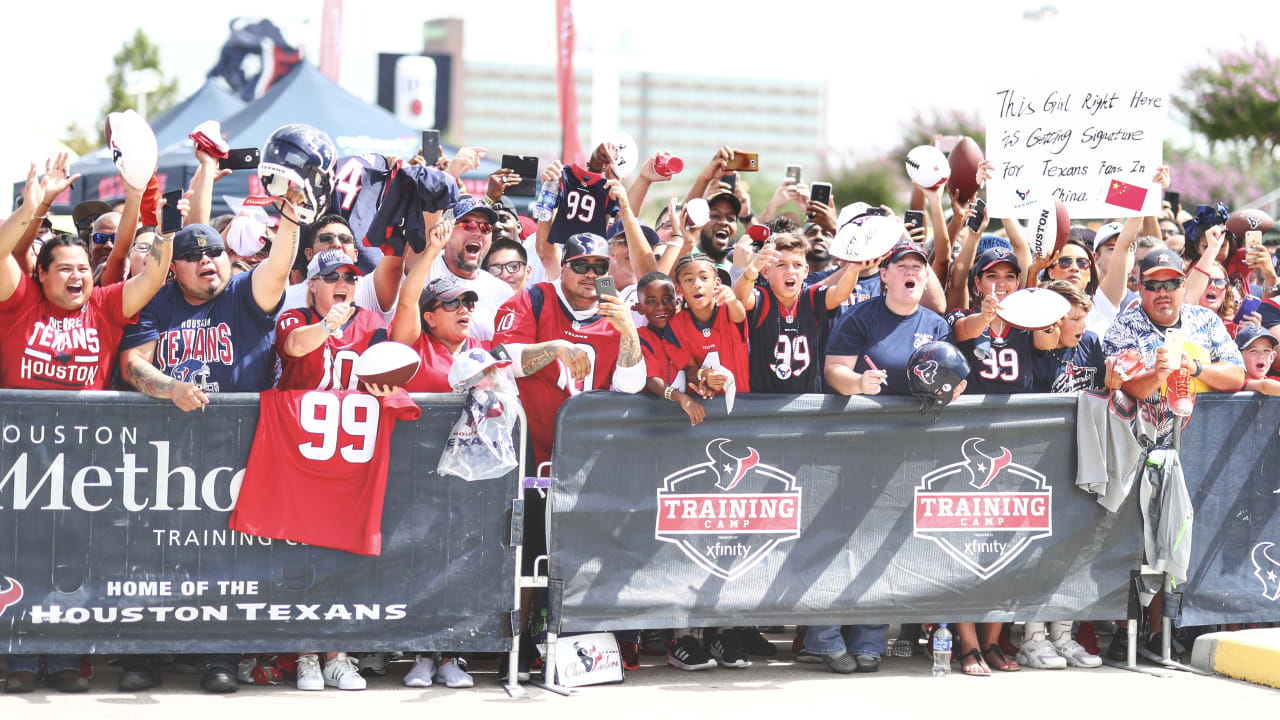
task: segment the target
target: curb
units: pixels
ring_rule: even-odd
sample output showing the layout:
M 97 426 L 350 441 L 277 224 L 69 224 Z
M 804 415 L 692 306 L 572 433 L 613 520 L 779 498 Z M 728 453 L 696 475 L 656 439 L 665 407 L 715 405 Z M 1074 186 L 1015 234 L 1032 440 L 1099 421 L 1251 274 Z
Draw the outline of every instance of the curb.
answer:
M 1191 665 L 1201 670 L 1220 674 L 1258 684 L 1280 689 L 1280 628 L 1208 633 L 1197 638 L 1193 647 Z

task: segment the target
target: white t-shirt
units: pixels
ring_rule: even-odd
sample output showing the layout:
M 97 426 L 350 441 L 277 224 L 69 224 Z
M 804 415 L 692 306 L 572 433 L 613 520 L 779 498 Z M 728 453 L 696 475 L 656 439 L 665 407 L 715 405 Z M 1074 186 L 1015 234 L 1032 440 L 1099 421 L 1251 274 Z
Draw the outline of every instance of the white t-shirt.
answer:
M 541 259 L 537 253 L 537 234 L 533 233 L 523 243 L 529 260 L 528 265 L 533 269 L 525 287 L 547 280 L 547 274 Z
M 1105 336 L 1109 327 L 1121 311 L 1133 306 L 1134 302 L 1140 302 L 1140 297 L 1135 293 L 1126 289 L 1126 293 L 1122 301 L 1122 308 L 1117 309 L 1101 289 L 1094 292 L 1093 306 L 1086 318 L 1086 329 L 1094 332 L 1100 338 Z
M 510 285 L 482 269 L 478 271 L 475 278 L 467 279 L 456 275 L 449 269 L 442 255 L 437 257 L 431 268 L 428 283 L 442 277 L 451 276 L 478 295 L 477 304 L 472 317 L 470 336 L 478 340 L 492 340 L 494 333 L 494 325 L 497 309 L 515 293 Z
M 393 300 L 389 309 L 385 311 L 379 307 L 373 274 L 360 276 L 356 282 L 354 302 L 356 306 L 378 314 L 388 326 L 394 315 L 397 302 Z M 290 309 L 305 307 L 308 283 L 304 282 L 291 285 L 286 288 L 284 301 L 281 307 L 280 312 Z

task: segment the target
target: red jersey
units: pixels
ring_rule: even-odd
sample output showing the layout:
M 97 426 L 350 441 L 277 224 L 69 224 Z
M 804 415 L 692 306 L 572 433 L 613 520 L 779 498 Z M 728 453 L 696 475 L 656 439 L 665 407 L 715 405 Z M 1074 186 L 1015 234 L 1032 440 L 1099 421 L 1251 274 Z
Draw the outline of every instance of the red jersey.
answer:
M 381 554 L 381 520 L 389 460 L 389 444 L 394 424 L 399 420 L 417 420 L 422 412 L 403 391 L 384 398 L 357 391 L 284 391 L 276 389 L 261 392 L 259 420 L 240 491 L 229 521 L 230 529 L 262 537 L 283 539 L 367 555 Z
M 293 331 L 320 321 L 321 317 L 311 308 L 295 308 L 282 312 L 277 318 L 275 347 L 281 363 L 281 374 L 276 388 L 283 390 L 328 390 L 357 388 L 357 379 L 353 371 L 355 362 L 376 336 L 385 339 L 386 333 L 382 318 L 374 313 L 358 307 L 342 330 L 341 337 L 329 335 L 321 347 L 300 357 L 289 357 L 285 351 L 286 341 Z
M 420 357 L 420 365 L 417 373 L 404 388 L 407 392 L 424 393 L 449 393 L 453 391 L 448 379 L 449 374 L 455 355 L 436 337 L 424 331 L 420 335 L 414 346 Z M 475 348 L 489 349 L 490 341 L 482 341 L 468 336 L 459 352 L 462 352 Z
M 606 390 L 610 388 L 620 349 L 620 334 L 607 320 L 597 314 L 580 321 L 575 319 L 559 298 L 553 283 L 543 281 L 505 301 L 496 315 L 495 345 L 508 343 L 531 344 L 563 339 L 584 350 L 592 365 L 585 382 L 575 382 L 567 366 L 557 359 L 536 373 L 516 380 L 529 423 L 530 436 L 536 463 L 550 461 L 556 414 L 565 400 L 572 395 L 588 390 Z
M 646 376 L 659 378 L 668 385 L 674 382 L 677 374 L 692 362 L 692 354 L 686 347 L 682 346 L 669 325 L 659 335 L 652 326 L 639 327 L 637 331 L 646 365 Z
M 123 281 L 104 287 L 93 287 L 89 299 L 80 309 L 69 311 L 55 306 L 46 299 L 39 284 L 24 274 L 11 297 L 0 305 L 0 387 L 11 389 L 80 390 L 101 390 L 108 386 L 124 327 L 137 321 L 137 316 L 123 316 Z
M 686 307 L 674 315 L 669 322 L 669 327 L 684 347 L 688 348 L 697 364 L 701 367 L 710 356 L 714 361 L 734 374 L 737 393 L 749 392 L 750 374 L 746 323 L 736 323 L 732 321 L 726 308 L 717 306 L 713 311 L 710 323 L 704 327 L 693 317 L 693 313 Z

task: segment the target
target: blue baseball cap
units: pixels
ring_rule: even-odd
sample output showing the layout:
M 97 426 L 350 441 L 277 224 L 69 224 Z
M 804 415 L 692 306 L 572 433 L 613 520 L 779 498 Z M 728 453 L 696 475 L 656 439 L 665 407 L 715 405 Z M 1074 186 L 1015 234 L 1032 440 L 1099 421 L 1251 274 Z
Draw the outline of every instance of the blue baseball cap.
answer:
M 197 223 L 185 226 L 176 232 L 173 243 L 173 255 L 175 259 L 193 251 L 209 248 L 225 248 L 221 234 L 209 225 Z
M 1275 348 L 1280 342 L 1266 329 L 1259 325 L 1249 324 L 1240 328 L 1235 338 L 1235 342 L 1240 350 L 1244 350 L 1251 344 L 1259 339 L 1265 339 L 1271 343 L 1272 348 Z
M 608 245 L 604 239 L 593 233 L 579 233 L 570 236 L 566 241 L 562 264 L 578 258 L 594 256 L 609 259 Z
M 973 267 L 973 274 L 979 274 L 1000 263 L 1007 263 L 1011 265 L 1015 273 L 1021 274 L 1021 269 L 1016 256 L 1009 248 L 997 246 L 987 249 L 978 255 Z
M 625 227 L 620 219 L 610 225 L 606 233 L 607 240 L 611 242 L 620 237 L 625 243 Z M 651 247 L 657 247 L 661 241 L 657 233 L 653 228 L 641 223 L 641 228 L 644 235 Z
M 995 247 L 1001 247 L 1012 250 L 1012 246 L 1008 240 L 999 236 L 992 234 L 984 234 L 979 241 L 976 252 L 980 255 L 982 252 Z
M 307 265 L 307 275 L 308 279 L 319 277 L 334 272 L 343 267 L 350 267 L 358 275 L 364 274 L 350 257 L 343 250 L 335 248 L 316 253 Z
M 466 215 L 470 213 L 477 212 L 485 216 L 490 223 L 496 223 L 498 220 L 497 212 L 473 196 L 468 195 L 460 198 L 453 206 L 453 214 L 455 221 L 460 220 Z

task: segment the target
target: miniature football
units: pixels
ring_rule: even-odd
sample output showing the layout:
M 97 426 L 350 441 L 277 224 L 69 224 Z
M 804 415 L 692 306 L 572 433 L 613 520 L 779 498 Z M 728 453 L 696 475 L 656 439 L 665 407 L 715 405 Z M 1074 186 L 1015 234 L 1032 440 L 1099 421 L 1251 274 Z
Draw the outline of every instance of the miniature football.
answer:
M 157 142 L 153 132 L 143 117 L 131 109 L 123 112 L 109 113 L 106 124 L 106 137 L 113 161 L 125 183 L 136 189 L 144 189 L 155 171 L 158 158 Z
M 1033 254 L 1042 259 L 1051 257 L 1061 250 L 1068 238 L 1070 230 L 1070 220 L 1068 212 L 1064 204 L 1057 200 L 1047 199 L 1036 206 L 1035 213 L 1030 220 L 1028 243 Z
M 948 158 L 950 169 L 949 185 L 955 192 L 957 196 L 957 203 L 964 204 L 974 197 L 980 187 L 976 181 L 978 166 L 984 159 L 981 148 L 974 140 L 966 136 L 954 147 Z
M 1024 330 L 1036 330 L 1046 328 L 1058 322 L 1070 312 L 1071 304 L 1066 298 L 1054 291 L 1044 288 L 1035 287 L 1019 290 L 1004 297 L 997 311 L 997 315 L 1011 325 Z
M 909 151 L 905 160 L 905 166 L 909 177 L 914 184 L 926 189 L 932 189 L 940 186 L 947 181 L 950 174 L 950 166 L 946 157 L 939 149 L 931 145 L 923 145 L 916 147 Z
M 1226 223 L 1226 228 L 1238 239 L 1243 240 L 1246 232 L 1250 231 L 1269 232 L 1274 226 L 1274 221 L 1266 212 L 1256 209 L 1244 209 L 1231 214 Z
M 408 345 L 392 341 L 386 341 L 369 346 L 357 359 L 354 365 L 354 373 L 363 382 L 377 385 L 402 386 L 406 384 L 417 374 L 420 364 L 420 358 L 418 352 Z

